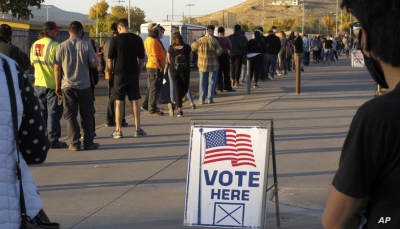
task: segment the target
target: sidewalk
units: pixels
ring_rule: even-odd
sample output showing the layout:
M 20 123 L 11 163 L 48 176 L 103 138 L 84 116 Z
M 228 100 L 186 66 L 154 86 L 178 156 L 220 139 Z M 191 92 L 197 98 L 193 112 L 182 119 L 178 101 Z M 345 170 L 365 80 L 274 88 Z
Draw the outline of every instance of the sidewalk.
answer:
M 352 118 L 359 106 L 374 96 L 375 85 L 365 69 L 351 69 L 350 60 L 342 57 L 339 62 L 329 65 L 311 65 L 302 72 L 301 94 L 295 94 L 295 72 L 259 83 L 260 88 L 252 90 L 251 94 L 247 96 L 245 87 L 238 87 L 236 92 L 231 93 L 225 92 L 217 94 L 212 105 L 198 105 L 196 110 L 184 109 L 184 117 L 149 117 L 146 112 L 141 114 L 142 127 L 150 136 L 142 138 L 133 138 L 134 129 L 132 125 L 122 129 L 125 138 L 113 139 L 109 136 L 113 131 L 113 127 L 102 127 L 96 130 L 101 147 L 97 150 L 73 152 L 66 149 L 50 150 L 46 162 L 41 165 L 30 167 L 42 196 L 43 207 L 52 220 L 61 223 L 62 228 L 72 228 L 87 229 L 91 228 L 112 229 L 132 228 L 139 229 L 173 229 L 182 228 L 184 206 L 190 123 L 190 119 L 273 119 L 274 121 L 281 222 L 281 228 L 321 228 L 321 217 L 332 179 L 337 169 L 341 148 Z M 267 228 L 276 228 L 275 206 L 270 197 L 267 206 Z M 271 166 L 268 184 L 272 184 L 272 166 Z M 128 118 L 128 123 L 133 124 L 133 120 Z

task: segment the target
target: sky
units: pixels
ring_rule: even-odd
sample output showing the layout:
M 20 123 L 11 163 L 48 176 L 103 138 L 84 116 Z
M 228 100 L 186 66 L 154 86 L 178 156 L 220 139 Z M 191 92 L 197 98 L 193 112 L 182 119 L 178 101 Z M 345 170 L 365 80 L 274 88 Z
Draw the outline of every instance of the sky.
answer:
M 174 20 L 179 22 L 182 18 L 182 13 L 186 16 L 191 15 L 192 17 L 204 15 L 234 6 L 247 0 L 123 0 L 125 1 L 112 0 L 106 0 L 110 7 L 112 6 L 121 5 L 128 6 L 129 2 L 130 2 L 131 7 L 136 6 L 143 10 L 145 12 L 146 16 L 145 20 L 159 21 L 166 20 L 168 14 L 170 18 L 172 14 L 172 2 L 174 6 Z M 63 10 L 88 14 L 90 7 L 97 3 L 98 0 L 46 0 L 41 4 L 46 5 L 53 5 Z M 187 6 L 188 4 L 193 5 L 195 6 Z

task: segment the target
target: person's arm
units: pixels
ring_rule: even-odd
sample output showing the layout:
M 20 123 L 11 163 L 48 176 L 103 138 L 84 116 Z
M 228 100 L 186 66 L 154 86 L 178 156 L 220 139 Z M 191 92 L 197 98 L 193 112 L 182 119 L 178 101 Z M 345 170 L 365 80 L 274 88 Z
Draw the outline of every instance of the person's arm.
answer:
M 139 59 L 139 75 L 140 75 L 144 67 L 144 59 L 142 58 L 143 59 Z
M 54 64 L 54 73 L 56 85 L 55 93 L 58 95 L 61 95 L 61 66 L 57 64 Z
M 28 164 L 39 164 L 44 162 L 47 156 L 50 144 L 47 134 L 46 124 L 42 115 L 42 111 L 37 97 L 34 92 L 32 85 L 29 80 L 24 73 L 22 68 L 17 68 L 18 72 L 18 80 L 23 106 L 23 115 L 18 133 L 19 142 L 19 149 L 25 160 Z
M 114 69 L 112 68 L 114 68 L 114 64 L 112 63 L 114 63 L 114 59 L 108 59 L 107 62 L 107 66 L 109 74 L 112 75 L 114 73 Z
M 325 209 L 323 215 L 322 224 L 325 229 L 331 229 L 354 228 L 358 228 L 361 219 L 361 215 L 364 213 L 368 198 L 354 198 L 346 195 L 337 190 L 334 186 L 332 186 L 330 192 Z
M 98 57 L 95 49 L 88 43 L 89 51 L 88 49 L 89 53 L 89 58 L 90 68 L 97 68 L 98 66 Z

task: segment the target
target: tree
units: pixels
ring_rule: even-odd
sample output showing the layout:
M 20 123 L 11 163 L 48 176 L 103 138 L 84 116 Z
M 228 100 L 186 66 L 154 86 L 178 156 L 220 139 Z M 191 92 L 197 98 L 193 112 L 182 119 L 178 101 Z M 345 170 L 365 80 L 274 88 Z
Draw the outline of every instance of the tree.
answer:
M 98 21 L 95 22 L 92 27 L 90 31 L 91 35 L 96 34 L 96 26 L 98 26 L 98 31 L 99 33 L 100 31 L 105 32 L 110 31 L 110 27 L 106 22 L 106 21 L 108 14 L 107 12 L 109 7 L 108 3 L 104 0 L 101 0 L 101 1 L 97 3 L 92 7 L 89 10 L 89 19 L 96 20 L 98 17 Z
M 197 24 L 197 19 L 196 18 L 183 16 L 183 18 L 182 22 L 187 23 L 193 24 Z
M 95 4 L 90 8 L 89 13 L 89 19 L 96 20 L 96 9 L 98 9 L 97 15 L 98 19 L 98 28 L 99 28 L 98 32 L 111 32 L 111 27 L 112 23 L 116 22 L 122 18 L 128 18 L 128 13 L 127 9 L 123 6 L 117 6 L 111 7 L 111 13 L 107 12 L 109 7 L 108 3 L 104 0 L 99 1 L 101 2 Z M 140 25 L 144 23 L 146 15 L 145 15 L 144 11 L 137 7 L 130 7 L 130 31 L 140 31 Z M 94 24 L 90 31 L 92 37 L 96 32 L 96 24 Z
M 39 10 L 41 6 L 41 3 L 45 1 L 43 0 L 17 0 L 19 1 L 11 0 L 2 0 L 0 3 L 0 11 L 3 13 L 7 13 L 11 12 L 12 18 L 16 18 L 19 20 L 24 20 L 28 21 L 29 19 L 34 17 L 32 13 L 32 10 L 28 8 L 31 7 L 37 7 Z
M 210 24 L 215 26 L 219 26 L 219 24 L 218 20 L 212 20 L 211 19 Z
M 325 28 L 326 28 L 327 32 L 328 34 L 330 30 L 334 30 L 335 22 L 334 18 L 333 18 L 330 16 L 324 16 L 321 21 Z

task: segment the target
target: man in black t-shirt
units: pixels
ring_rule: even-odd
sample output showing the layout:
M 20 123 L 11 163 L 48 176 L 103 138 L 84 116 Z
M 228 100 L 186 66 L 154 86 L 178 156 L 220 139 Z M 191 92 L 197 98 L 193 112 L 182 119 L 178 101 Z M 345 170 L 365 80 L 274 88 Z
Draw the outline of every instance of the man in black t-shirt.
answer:
M 328 66 L 332 60 L 332 55 L 333 41 L 332 41 L 330 36 L 328 35 L 326 40 L 323 41 L 324 58 L 324 60 L 322 64 L 328 63 Z M 329 59 L 329 63 L 328 61 Z
M 367 102 L 359 108 L 352 121 L 348 135 L 344 143 L 338 170 L 334 178 L 323 217 L 323 224 L 325 228 L 400 228 L 400 117 L 400 74 L 400 44 L 397 39 L 400 35 L 400 30 L 398 26 L 400 22 L 400 0 L 383 0 L 379 1 L 371 0 L 343 0 L 341 7 L 346 9 L 353 14 L 360 21 L 357 25 L 359 33 L 358 38 L 366 66 L 373 79 L 383 88 L 388 88 L 390 92 Z
M 117 28 L 119 35 L 112 38 L 108 54 L 108 59 L 107 63 L 108 69 L 110 75 L 114 74 L 114 84 L 111 92 L 116 101 L 116 110 L 115 114 L 116 126 L 115 132 L 111 136 L 115 138 L 123 138 L 121 127 L 125 96 L 127 96 L 131 104 L 133 111 L 136 130 L 134 137 L 146 136 L 148 134 L 140 128 L 140 113 L 138 100 L 141 98 L 139 88 L 139 78 L 141 70 L 144 66 L 144 47 L 142 39 L 138 36 L 129 32 L 128 22 L 127 19 L 120 19 L 117 24 Z

